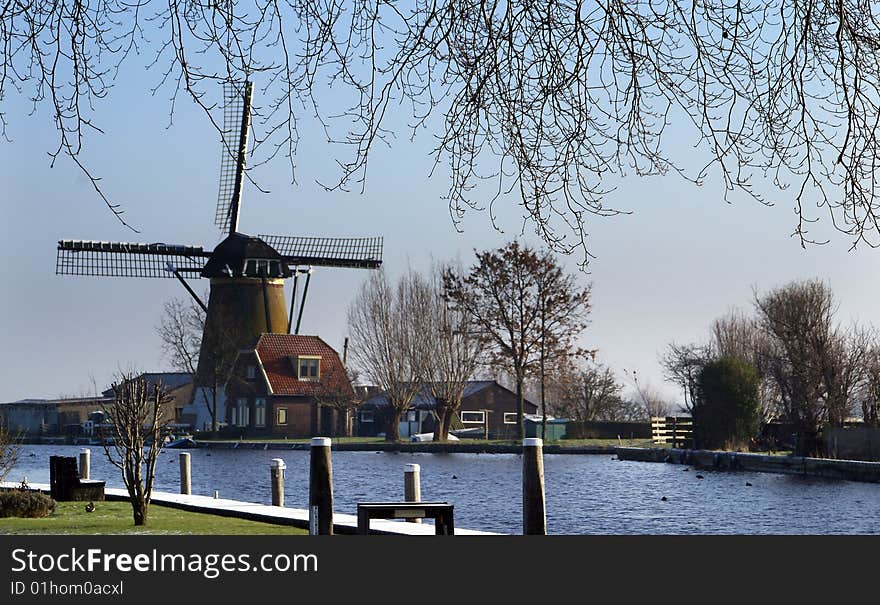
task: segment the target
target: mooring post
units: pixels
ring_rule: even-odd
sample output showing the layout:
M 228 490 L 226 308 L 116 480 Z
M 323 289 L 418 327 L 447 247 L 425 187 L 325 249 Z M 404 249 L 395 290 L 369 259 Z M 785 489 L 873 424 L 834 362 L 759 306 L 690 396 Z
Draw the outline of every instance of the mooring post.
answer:
M 90 480 L 90 448 L 82 448 L 79 455 L 79 476 L 81 479 Z
M 186 452 L 181 452 L 179 455 L 180 479 L 180 493 L 186 495 L 191 495 L 191 462 L 190 453 Z
M 404 471 L 404 500 L 407 502 L 421 502 L 420 476 L 420 464 L 406 464 Z M 415 518 L 411 519 L 406 520 L 414 523 L 421 523 L 421 518 Z
M 270 471 L 272 498 L 272 506 L 284 507 L 284 472 L 286 465 L 283 459 L 275 458 L 271 460 Z
M 309 516 L 310 535 L 333 535 L 333 502 L 332 479 L 331 450 L 331 439 L 326 437 L 315 437 L 311 439 L 310 456 Z
M 546 535 L 546 518 L 543 461 L 543 443 L 541 438 L 524 438 L 523 443 L 523 472 L 522 476 L 523 496 L 523 535 Z

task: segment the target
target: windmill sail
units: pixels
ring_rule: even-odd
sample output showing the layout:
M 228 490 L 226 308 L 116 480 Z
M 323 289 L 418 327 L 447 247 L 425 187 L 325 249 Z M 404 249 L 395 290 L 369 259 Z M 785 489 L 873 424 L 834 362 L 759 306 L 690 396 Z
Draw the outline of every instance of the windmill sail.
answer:
M 377 269 L 382 263 L 383 237 L 359 238 L 336 238 L 260 235 L 258 237 L 277 251 L 289 265 L 304 265 Z
M 250 82 L 233 82 L 224 83 L 224 124 L 222 134 L 221 172 L 215 218 L 215 226 L 231 234 L 237 230 L 238 219 L 243 181 L 245 160 L 250 122 L 250 108 L 253 87 Z
M 56 274 L 118 277 L 173 278 L 175 269 L 185 278 L 198 278 L 210 252 L 205 252 L 202 247 L 196 247 L 156 243 L 152 244 L 71 240 L 60 240 L 58 244 L 56 262 Z

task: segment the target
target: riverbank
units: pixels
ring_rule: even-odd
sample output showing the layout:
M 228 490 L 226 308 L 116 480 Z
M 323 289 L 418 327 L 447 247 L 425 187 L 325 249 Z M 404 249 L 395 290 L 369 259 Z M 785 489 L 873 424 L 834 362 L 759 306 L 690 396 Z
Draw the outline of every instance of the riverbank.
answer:
M 636 448 L 621 447 L 615 450 L 619 459 L 646 462 L 661 462 L 691 466 L 696 469 L 747 471 L 785 474 L 873 483 L 880 483 L 880 462 L 874 462 L 802 457 L 798 456 L 701 450 Z
M 522 447 L 519 442 L 508 441 L 465 440 L 450 442 L 400 442 L 396 443 L 377 440 L 342 439 L 331 440 L 331 449 L 335 451 L 363 451 L 413 453 L 457 453 L 480 454 L 500 454 L 521 453 Z M 664 445 L 653 444 L 648 440 L 573 440 L 569 442 L 545 442 L 543 449 L 545 454 L 614 454 L 619 447 L 634 447 L 667 449 Z M 199 449 L 248 450 L 296 450 L 307 451 L 311 445 L 308 440 L 207 440 L 197 439 L 194 446 Z

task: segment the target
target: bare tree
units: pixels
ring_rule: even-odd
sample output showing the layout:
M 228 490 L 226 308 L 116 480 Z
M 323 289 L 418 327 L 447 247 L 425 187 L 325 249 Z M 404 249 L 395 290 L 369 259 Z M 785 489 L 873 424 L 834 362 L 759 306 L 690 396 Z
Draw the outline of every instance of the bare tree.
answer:
M 636 395 L 635 399 L 637 403 L 643 411 L 642 419 L 648 419 L 655 417 L 662 417 L 667 416 L 672 412 L 673 406 L 660 392 L 657 388 L 649 384 L 642 384 L 639 380 L 637 370 L 633 370 L 627 373 L 633 386 Z
M 10 431 L 5 421 L 0 416 L 0 482 L 4 481 L 16 464 L 19 458 L 21 451 L 19 445 L 19 438 Z
M 794 424 L 799 434 L 797 450 L 799 454 L 813 453 L 818 446 L 817 435 L 821 426 L 828 418 L 825 403 L 826 388 L 823 376 L 835 337 L 833 323 L 835 308 L 832 292 L 828 286 L 819 280 L 791 282 L 754 299 L 761 327 L 771 338 L 767 366 L 769 374 L 776 387 L 784 418 Z
M 684 399 L 683 408 L 690 413 L 697 394 L 699 376 L 704 365 L 716 357 L 712 345 L 700 345 L 696 344 L 680 345 L 671 342 L 659 359 L 664 371 L 664 378 L 682 388 Z
M 862 413 L 863 422 L 870 427 L 880 427 L 880 352 L 875 333 L 870 347 L 866 356 L 865 371 L 865 380 L 858 395 Z
M 627 403 L 622 396 L 623 386 L 617 379 L 612 369 L 599 363 L 569 363 L 562 364 L 552 376 L 548 386 L 554 406 L 553 413 L 569 417 L 577 422 L 600 421 L 620 421 L 629 420 L 631 416 Z
M 374 273 L 363 283 L 359 292 L 348 308 L 348 326 L 352 341 L 351 352 L 353 359 L 364 375 L 387 394 L 392 414 L 392 419 L 385 438 L 389 441 L 399 441 L 399 424 L 404 412 L 408 410 L 415 395 L 422 389 L 421 372 L 417 350 L 418 342 L 416 317 L 421 310 L 413 304 L 418 300 L 413 291 L 414 273 L 402 277 L 396 285 L 392 285 L 383 271 Z
M 349 419 L 360 402 L 356 392 L 351 386 L 357 382 L 359 375 L 356 369 L 346 367 L 344 377 L 335 375 L 337 371 L 334 366 L 330 366 L 326 371 L 322 373 L 321 379 L 316 385 L 315 397 L 319 405 L 333 408 L 338 414 L 338 420 L 334 432 L 340 436 L 351 436 Z
M 193 388 L 193 399 L 200 399 L 208 411 L 211 421 L 211 432 L 216 435 L 221 420 L 218 411 L 222 390 L 233 377 L 231 372 L 239 349 L 235 343 L 241 341 L 230 334 L 230 327 L 237 324 L 230 318 L 219 317 L 211 331 L 212 337 L 211 342 L 204 342 L 206 313 L 193 299 L 174 298 L 164 304 L 157 332 L 161 340 L 163 353 L 167 356 L 176 370 L 191 373 L 197 387 L 205 387 L 207 392 L 202 392 L 197 388 Z
M 444 278 L 444 287 L 448 298 L 454 307 L 469 315 L 477 327 L 493 363 L 508 370 L 516 380 L 518 438 L 523 437 L 524 382 L 528 373 L 536 368 L 542 358 L 556 359 L 574 349 L 573 342 L 586 327 L 591 288 L 579 286 L 574 276 L 565 274 L 550 251 L 538 252 L 515 241 L 499 249 L 476 253 L 477 261 L 466 275 L 448 270 Z
M 100 112 L 112 98 L 114 76 L 144 55 L 155 75 L 155 88 L 169 91 L 172 110 L 180 92 L 202 107 L 215 125 L 216 82 L 232 78 L 252 77 L 270 101 L 256 110 L 258 164 L 276 156 L 289 158 L 293 174 L 299 135 L 297 114 L 318 117 L 328 137 L 347 150 L 335 187 L 364 181 L 372 146 L 395 136 L 390 116 L 408 107 L 412 131 L 436 129 L 435 161 L 449 170 L 448 203 L 456 221 L 470 208 L 485 208 L 487 201 L 476 184 L 487 179 L 496 193 L 487 203 L 518 203 L 548 244 L 559 252 L 586 245 L 585 219 L 620 212 L 607 204 L 607 175 L 676 173 L 701 184 L 711 172 L 720 173 L 725 194 L 739 192 L 771 204 L 757 193 L 753 175 L 765 175 L 796 212 L 795 232 L 803 243 L 816 239 L 807 232 L 814 198 L 831 223 L 858 242 L 878 243 L 877 159 L 880 149 L 875 126 L 880 118 L 880 27 L 872 5 L 861 0 L 728 2 L 669 0 L 597 3 L 556 0 L 496 3 L 473 0 L 442 0 L 409 4 L 356 0 L 202 3 L 185 0 L 158 5 L 111 0 L 85 4 L 71 0 L 35 0 L 8 4 L 0 13 L 0 99 L 16 91 L 49 109 L 59 132 L 54 157 L 65 154 L 86 170 L 81 155 L 86 134 L 100 130 Z M 706 164 L 695 171 L 684 170 L 683 161 L 663 152 L 672 122 L 691 130 Z M 332 84 L 333 103 L 321 94 Z
M 443 288 L 443 275 L 455 269 L 438 265 L 432 269 L 429 278 L 413 274 L 412 281 L 416 327 L 415 334 L 418 343 L 416 348 L 420 379 L 436 402 L 437 425 L 434 432 L 434 441 L 446 441 L 453 416 L 460 408 L 464 389 L 484 360 L 482 339 L 471 316 L 462 308 L 450 303 Z
M 123 372 L 112 386 L 115 396 L 113 404 L 106 412 L 115 432 L 111 443 L 104 442 L 105 453 L 112 464 L 120 469 L 124 483 L 128 492 L 135 526 L 147 525 L 149 508 L 155 476 L 156 462 L 161 449 L 164 408 L 169 400 L 167 393 L 161 382 L 151 385 L 144 376 L 129 372 Z
M 162 351 L 170 360 L 175 369 L 195 375 L 198 367 L 199 355 L 205 323 L 205 311 L 192 299 L 184 300 L 177 297 L 163 304 L 163 311 L 157 331 L 162 343 Z

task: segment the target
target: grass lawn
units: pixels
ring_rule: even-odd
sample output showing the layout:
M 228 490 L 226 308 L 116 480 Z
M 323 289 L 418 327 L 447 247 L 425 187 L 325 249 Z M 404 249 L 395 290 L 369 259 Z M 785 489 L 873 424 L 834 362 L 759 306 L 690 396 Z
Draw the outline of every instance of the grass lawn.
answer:
M 0 534 L 69 534 L 98 535 L 105 534 L 160 535 L 191 534 L 196 535 L 261 535 L 265 534 L 304 535 L 308 533 L 305 529 L 187 511 L 150 504 L 148 524 L 144 527 L 134 527 L 132 519 L 131 504 L 125 501 L 95 502 L 95 512 L 85 513 L 85 502 L 58 502 L 54 515 L 44 518 L 31 519 L 15 518 L 0 518 Z

